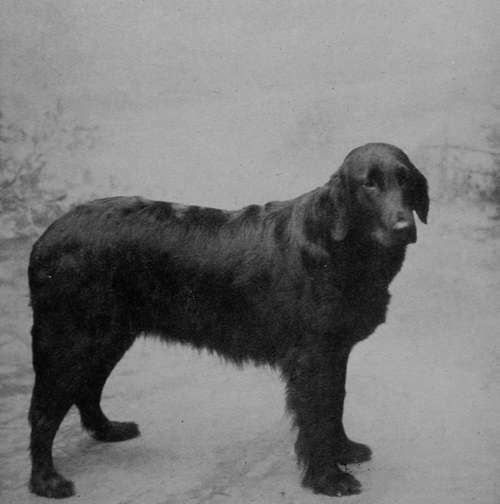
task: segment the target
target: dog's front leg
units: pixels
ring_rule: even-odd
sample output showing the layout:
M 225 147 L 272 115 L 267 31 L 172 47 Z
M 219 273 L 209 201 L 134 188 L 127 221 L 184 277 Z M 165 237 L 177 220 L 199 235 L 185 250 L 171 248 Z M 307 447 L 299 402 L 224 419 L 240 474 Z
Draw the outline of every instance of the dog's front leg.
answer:
M 343 404 L 345 395 L 345 380 L 347 360 L 350 348 L 344 347 L 334 348 L 320 338 L 307 338 L 309 343 L 301 348 L 295 348 L 283 365 L 283 373 L 287 380 L 287 407 L 294 417 L 294 422 L 298 429 L 298 435 L 295 447 L 299 463 L 304 470 L 303 485 L 312 488 L 314 492 L 335 496 L 356 494 L 360 492 L 361 485 L 353 476 L 340 470 L 338 466 L 338 453 L 342 451 L 341 447 L 345 447 L 347 438 L 342 425 Z
M 332 454 L 336 461 L 343 465 L 354 463 L 360 463 L 370 460 L 372 452 L 369 446 L 350 440 L 346 435 L 343 423 L 344 402 L 346 393 L 345 388 L 348 360 L 352 347 L 347 346 L 337 349 L 335 352 L 332 364 L 333 384 L 332 388 L 335 392 L 336 408 L 337 412 L 334 416 L 334 421 L 336 425 L 334 429 L 336 435 Z

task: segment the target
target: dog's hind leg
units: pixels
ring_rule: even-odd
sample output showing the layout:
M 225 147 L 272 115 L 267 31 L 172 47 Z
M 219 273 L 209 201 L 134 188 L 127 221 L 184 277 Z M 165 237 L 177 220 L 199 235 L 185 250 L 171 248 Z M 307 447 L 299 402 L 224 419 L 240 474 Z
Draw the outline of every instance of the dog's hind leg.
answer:
M 137 424 L 130 422 L 112 422 L 107 419 L 100 408 L 101 393 L 107 378 L 114 367 L 135 339 L 131 334 L 120 337 L 102 337 L 87 330 L 77 329 L 78 324 L 67 317 L 58 316 L 54 317 L 34 311 L 33 340 L 33 364 L 35 372 L 35 379 L 29 415 L 31 427 L 31 437 L 30 448 L 32 463 L 30 490 L 37 495 L 56 498 L 68 497 L 75 494 L 73 484 L 58 473 L 53 465 L 52 448 L 56 433 L 64 417 L 72 405 L 76 404 L 80 409 L 83 425 L 92 432 L 97 439 L 108 441 L 118 441 L 132 438 L 139 434 Z
M 83 385 L 76 398 L 76 403 L 81 415 L 82 426 L 89 431 L 96 440 L 110 442 L 124 441 L 136 437 L 140 434 L 138 426 L 135 422 L 121 422 L 109 420 L 103 412 L 100 405 L 102 392 L 106 381 L 113 369 L 131 345 L 135 338 L 128 336 L 121 336 L 111 343 L 107 343 L 105 348 L 97 349 L 91 359 L 92 364 L 86 369 Z
M 32 469 L 30 481 L 30 488 L 32 492 L 38 495 L 57 498 L 67 497 L 74 494 L 73 484 L 58 473 L 53 465 L 52 446 L 56 433 L 64 417 L 74 402 L 74 394 L 75 386 L 79 380 L 79 365 L 74 365 L 74 352 L 67 348 L 65 339 L 54 333 L 49 323 L 34 324 L 32 331 L 33 339 L 33 362 L 35 373 L 35 378 L 29 414 L 29 419 L 31 426 L 30 449 L 32 464 Z
M 30 490 L 38 495 L 57 498 L 68 497 L 74 494 L 73 482 L 67 480 L 57 472 L 53 464 L 52 451 L 53 440 L 64 417 L 72 404 L 71 398 L 62 387 L 58 387 L 54 381 L 43 376 L 36 375 L 29 415 L 29 419 L 31 426 L 31 433 L 30 448 L 32 463 L 32 470 L 30 482 Z

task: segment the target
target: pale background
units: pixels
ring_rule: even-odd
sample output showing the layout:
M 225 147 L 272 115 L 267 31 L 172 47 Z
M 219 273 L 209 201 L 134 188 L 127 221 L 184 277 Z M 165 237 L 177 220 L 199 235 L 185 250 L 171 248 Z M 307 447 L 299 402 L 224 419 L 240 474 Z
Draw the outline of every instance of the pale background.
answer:
M 42 189 L 65 194 L 63 206 L 98 195 L 125 194 L 229 208 L 294 196 L 324 183 L 351 148 L 372 140 L 393 143 L 404 149 L 431 181 L 432 203 L 429 226 L 419 228 L 419 238 L 392 289 L 394 297 L 388 322 L 355 351 L 349 370 L 347 423 L 350 434 L 374 447 L 374 461 L 351 469 L 364 485 L 364 493 L 344 502 L 375 503 L 499 503 L 500 426 L 499 261 L 498 222 L 492 219 L 500 199 L 495 184 L 500 144 L 492 133 L 500 131 L 499 1 L 154 1 L 55 1 L 3 0 L 0 4 L 0 105 L 4 120 L 23 129 L 29 138 L 46 138 L 37 144 L 43 156 Z M 301 489 L 292 451 L 294 436 L 283 413 L 283 385 L 269 369 L 238 371 L 211 357 L 140 341 L 115 371 L 105 392 L 109 416 L 139 421 L 143 435 L 134 441 L 113 446 L 96 444 L 80 431 L 74 413 L 63 425 L 55 448 L 56 463 L 65 476 L 75 480 L 80 502 L 217 503 L 316 503 L 331 501 Z M 0 422 L 4 428 L 0 441 L 0 487 L 2 503 L 39 502 L 26 491 L 28 472 L 26 416 L 32 379 L 29 344 L 30 317 L 25 276 L 28 248 L 43 226 L 29 215 L 2 220 L 0 252 Z M 34 143 L 15 141 L 12 156 L 19 162 L 28 158 Z

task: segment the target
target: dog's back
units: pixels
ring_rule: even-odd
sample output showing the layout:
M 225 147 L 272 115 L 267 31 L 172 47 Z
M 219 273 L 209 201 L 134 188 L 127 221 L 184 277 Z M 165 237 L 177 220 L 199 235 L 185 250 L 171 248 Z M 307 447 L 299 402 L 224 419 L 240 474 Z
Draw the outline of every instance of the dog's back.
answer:
M 131 336 L 144 332 L 162 335 L 163 339 L 185 341 L 197 347 L 207 347 L 238 363 L 249 359 L 271 363 L 277 352 L 273 338 L 274 333 L 282 336 L 284 321 L 290 321 L 292 312 L 286 317 L 273 317 L 277 309 L 281 312 L 294 303 L 290 295 L 294 290 L 285 285 L 291 268 L 275 243 L 277 224 L 285 225 L 290 213 L 288 205 L 252 206 L 233 212 L 216 209 L 147 200 L 135 197 L 118 197 L 98 200 L 77 207 L 54 223 L 34 245 L 29 266 L 29 278 L 32 306 L 36 317 L 50 318 L 66 336 L 60 342 L 71 346 L 74 336 L 74 327 L 104 341 L 119 332 Z M 276 289 L 281 289 L 283 295 L 278 297 Z

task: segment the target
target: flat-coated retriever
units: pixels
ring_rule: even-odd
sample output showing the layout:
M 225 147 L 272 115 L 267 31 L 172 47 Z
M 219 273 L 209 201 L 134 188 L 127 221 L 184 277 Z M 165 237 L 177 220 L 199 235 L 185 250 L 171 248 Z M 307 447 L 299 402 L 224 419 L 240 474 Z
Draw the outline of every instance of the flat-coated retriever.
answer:
M 52 458 L 52 441 L 63 418 L 73 404 L 79 408 L 82 424 L 99 441 L 122 441 L 139 435 L 136 423 L 109 421 L 99 403 L 106 378 L 139 334 L 155 334 L 167 341 L 176 341 L 212 351 L 240 365 L 249 361 L 278 367 L 287 384 L 287 406 L 299 431 L 295 449 L 303 472 L 303 484 L 316 492 L 335 496 L 360 493 L 360 483 L 337 465 L 370 460 L 370 447 L 348 440 L 342 422 L 347 360 L 353 346 L 370 335 L 385 319 L 389 299 L 388 286 L 403 264 L 407 244 L 417 241 L 413 210 L 426 223 L 429 204 L 426 179 L 398 147 L 376 143 L 354 149 L 326 184 L 292 200 L 248 206 L 236 212 L 148 200 L 138 197 L 112 197 L 78 206 L 52 224 L 33 247 L 28 270 L 34 321 L 32 331 L 35 380 L 30 411 L 32 472 L 29 488 L 38 495 L 61 498 L 74 494 L 73 484 L 55 470 Z

